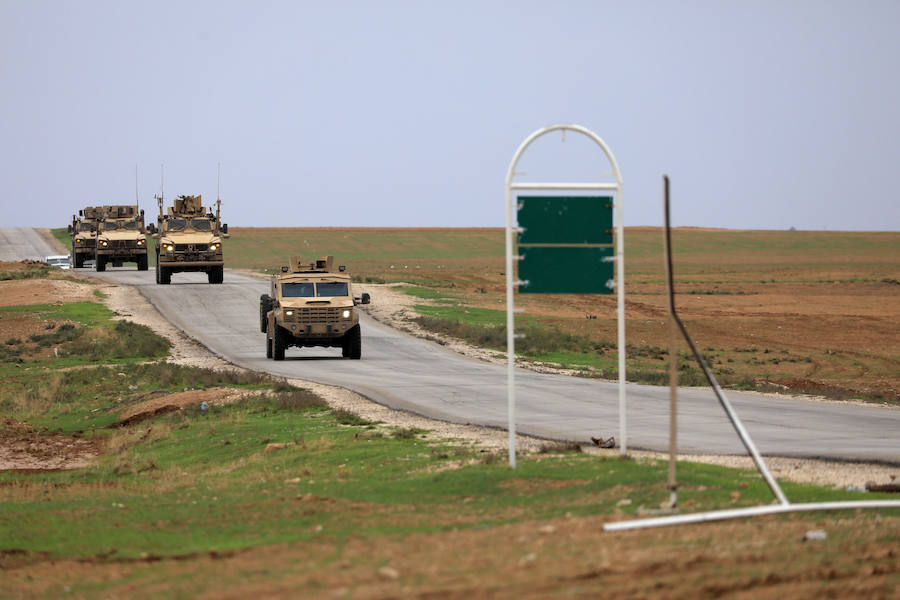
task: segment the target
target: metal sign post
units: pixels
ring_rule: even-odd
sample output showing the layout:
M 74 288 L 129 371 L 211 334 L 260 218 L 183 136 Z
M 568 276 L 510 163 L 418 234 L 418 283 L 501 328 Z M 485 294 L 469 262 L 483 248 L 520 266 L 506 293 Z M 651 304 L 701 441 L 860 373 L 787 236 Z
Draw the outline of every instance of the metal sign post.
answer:
M 521 286 L 524 293 L 611 293 L 608 263 L 615 262 L 615 279 L 612 283 L 617 292 L 619 404 L 619 442 L 621 455 L 627 455 L 625 388 L 624 255 L 623 184 L 616 160 L 605 142 L 593 132 L 579 125 L 563 124 L 545 127 L 534 132 L 524 140 L 514 154 L 506 175 L 506 237 L 507 355 L 509 466 L 514 469 L 516 465 L 515 412 L 515 373 L 514 290 Z M 572 131 L 586 136 L 600 146 L 613 170 L 615 183 L 532 183 L 514 182 L 516 167 L 523 153 L 536 139 L 554 131 Z M 538 196 L 522 198 L 524 206 L 518 216 L 530 224 L 527 231 L 514 216 L 513 191 L 538 191 L 555 190 L 571 192 L 604 191 L 615 192 L 615 198 L 575 196 L 550 198 Z M 545 266 L 559 266 L 559 256 L 581 262 L 580 278 L 553 276 L 555 270 Z M 599 202 L 609 209 L 610 199 L 615 209 L 616 236 L 612 236 L 611 227 L 597 227 L 594 218 L 602 214 L 594 211 Z M 563 235 L 555 225 L 564 218 L 576 231 L 567 230 Z M 554 213 L 550 200 L 565 201 L 564 208 Z M 527 267 L 518 249 L 524 250 L 529 257 Z M 525 279 L 525 274 L 535 279 L 533 283 Z M 515 269 L 516 261 L 523 268 Z M 587 216 L 592 217 L 586 221 L 581 217 Z

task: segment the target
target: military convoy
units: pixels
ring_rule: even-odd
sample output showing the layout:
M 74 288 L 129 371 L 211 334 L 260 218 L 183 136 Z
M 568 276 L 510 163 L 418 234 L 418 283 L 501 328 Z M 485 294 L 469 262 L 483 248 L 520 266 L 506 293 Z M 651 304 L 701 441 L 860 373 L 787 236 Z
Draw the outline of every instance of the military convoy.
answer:
M 136 205 L 113 205 L 102 207 L 96 233 L 94 258 L 96 271 L 101 272 L 105 270 L 107 263 L 117 267 L 126 262 L 136 262 L 138 271 L 148 271 L 148 255 L 144 221 L 144 212 Z
M 72 217 L 72 222 L 68 227 L 69 234 L 72 238 L 72 248 L 71 253 L 74 268 L 84 268 L 86 260 L 94 260 L 95 255 L 96 239 L 95 235 L 100 218 L 102 207 L 86 207 Z
M 202 196 L 181 195 L 177 197 L 165 214 L 163 210 L 163 196 L 156 196 L 160 211 L 156 228 L 151 228 L 157 238 L 156 251 L 156 284 L 170 284 L 172 274 L 182 272 L 206 272 L 209 284 L 221 284 L 223 280 L 224 258 L 221 238 L 226 237 L 228 229 L 227 224 L 221 224 L 220 215 L 221 200 L 217 200 L 216 212 L 206 211 L 202 205 Z
M 296 346 L 340 347 L 344 358 L 361 359 L 361 335 L 356 304 L 368 304 L 371 298 L 365 293 L 359 298 L 353 297 L 351 279 L 344 266 L 339 266 L 335 270 L 333 256 L 327 256 L 310 263 L 303 263 L 299 257 L 291 257 L 289 266 L 283 266 L 281 272 L 272 276 L 270 294 L 263 294 L 260 299 L 260 329 L 266 336 L 266 357 L 283 361 L 287 347 Z
M 74 214 L 72 224 L 67 228 L 72 238 L 72 260 L 74 268 L 83 268 L 88 260 L 93 261 L 96 271 L 104 271 L 107 265 L 120 266 L 125 262 L 136 262 L 138 270 L 148 270 L 146 231 L 144 227 L 144 213 L 135 205 L 106 205 L 95 207 L 86 207 L 79 211 L 77 218 Z

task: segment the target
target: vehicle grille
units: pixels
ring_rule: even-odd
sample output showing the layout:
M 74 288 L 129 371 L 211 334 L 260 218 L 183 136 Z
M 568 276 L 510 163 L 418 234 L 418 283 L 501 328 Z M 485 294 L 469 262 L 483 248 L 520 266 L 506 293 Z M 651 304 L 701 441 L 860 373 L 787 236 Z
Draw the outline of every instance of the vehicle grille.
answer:
M 109 247 L 118 249 L 129 248 L 137 248 L 136 240 L 112 240 Z
M 338 307 L 312 307 L 306 308 L 294 309 L 294 314 L 289 320 L 307 324 L 333 322 L 339 320 L 341 314 L 342 308 Z
M 175 244 L 175 251 L 194 251 L 192 252 L 207 251 L 208 249 L 208 244 Z

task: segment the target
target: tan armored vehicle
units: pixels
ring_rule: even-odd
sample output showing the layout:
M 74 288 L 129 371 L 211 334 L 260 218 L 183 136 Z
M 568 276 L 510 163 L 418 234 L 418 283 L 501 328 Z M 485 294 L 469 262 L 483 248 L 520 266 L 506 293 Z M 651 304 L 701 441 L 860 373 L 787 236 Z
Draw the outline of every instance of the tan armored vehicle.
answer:
M 262 295 L 260 299 L 260 329 L 266 336 L 266 357 L 283 361 L 286 347 L 297 346 L 341 347 L 344 358 L 361 359 L 361 338 L 358 314 L 354 307 L 357 303 L 368 304 L 370 300 L 368 293 L 356 299 L 352 294 L 351 278 L 343 266 L 334 268 L 332 255 L 309 263 L 302 263 L 299 257 L 291 257 L 290 266 L 282 266 L 282 273 L 271 276 L 271 294 Z
M 196 271 L 207 273 L 209 284 L 222 284 L 224 263 L 222 240 L 228 230 L 227 225 L 222 225 L 220 219 L 220 209 L 221 201 L 217 199 L 217 208 L 215 213 L 205 211 L 202 205 L 202 197 L 182 195 L 176 198 L 166 214 L 163 213 L 163 197 L 157 196 L 160 212 L 156 234 L 158 241 L 156 251 L 156 283 L 161 284 L 170 284 L 172 273 Z
M 86 207 L 79 211 L 78 216 L 73 215 L 72 222 L 68 227 L 68 231 L 72 239 L 72 263 L 75 268 L 83 268 L 86 260 L 93 260 L 95 256 L 96 231 L 101 212 L 101 207 Z
M 148 271 L 148 257 L 146 233 L 144 222 L 144 212 L 136 205 L 108 205 L 101 208 L 97 229 L 94 260 L 96 272 L 104 272 L 108 263 L 118 268 L 125 262 L 136 262 L 138 271 Z

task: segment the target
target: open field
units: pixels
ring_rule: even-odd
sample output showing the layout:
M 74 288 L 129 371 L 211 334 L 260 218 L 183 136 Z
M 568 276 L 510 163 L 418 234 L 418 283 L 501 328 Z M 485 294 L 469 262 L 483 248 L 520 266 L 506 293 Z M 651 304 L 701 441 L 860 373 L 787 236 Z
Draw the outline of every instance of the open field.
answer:
M 680 313 L 722 380 L 735 388 L 784 389 L 841 398 L 856 398 L 897 402 L 900 388 L 900 232 L 729 231 L 680 228 L 673 235 L 677 300 Z M 498 229 L 436 229 L 234 228 L 226 249 L 230 267 L 276 270 L 292 253 L 310 257 L 333 253 L 360 281 L 412 283 L 429 290 L 419 312 L 453 323 L 502 326 L 504 317 L 503 232 Z M 635 381 L 665 383 L 667 335 L 661 229 L 629 227 L 626 231 L 626 328 L 629 347 L 628 366 Z M 527 311 L 519 320 L 574 337 L 526 353 L 530 358 L 591 367 L 604 377 L 616 377 L 614 296 L 563 295 L 520 295 L 518 302 Z M 684 384 L 703 383 L 688 359 L 682 368 Z
M 256 373 L 191 368 L 158 361 L 168 344 L 143 328 L 116 325 L 92 285 L 58 303 L 25 304 L 48 287 L 70 283 L 64 274 L 0 281 L 0 291 L 30 283 L 30 294 L 19 288 L 20 302 L 0 310 L 0 323 L 37 331 L 36 339 L 21 337 L 0 365 L 0 401 L 5 418 L 0 427 L 0 459 L 30 457 L 29 465 L 0 472 L 0 588 L 7 597 L 52 598 L 71 593 L 73 597 L 375 597 L 405 596 L 530 598 L 595 595 L 615 589 L 627 596 L 714 597 L 730 594 L 779 597 L 890 597 L 900 580 L 896 551 L 900 529 L 896 510 L 782 516 L 749 521 L 619 534 L 602 533 L 603 521 L 627 518 L 667 500 L 664 462 L 583 454 L 570 444 L 549 444 L 543 452 L 522 456 L 514 473 L 494 451 L 434 436 L 424 429 L 397 428 L 330 408 L 312 393 Z M 755 472 L 684 462 L 679 467 L 681 505 L 686 512 L 767 503 L 771 496 Z M 787 494 L 795 501 L 889 497 L 783 482 Z M 68 355 L 69 346 L 100 338 L 106 341 L 95 354 Z M 827 540 L 802 541 L 810 529 L 825 529 Z M 132 346 L 114 342 L 122 335 Z

